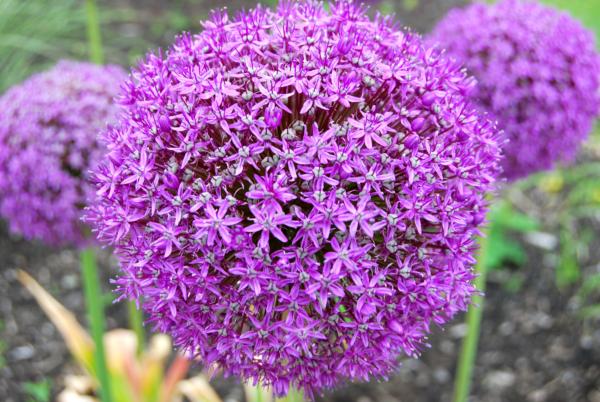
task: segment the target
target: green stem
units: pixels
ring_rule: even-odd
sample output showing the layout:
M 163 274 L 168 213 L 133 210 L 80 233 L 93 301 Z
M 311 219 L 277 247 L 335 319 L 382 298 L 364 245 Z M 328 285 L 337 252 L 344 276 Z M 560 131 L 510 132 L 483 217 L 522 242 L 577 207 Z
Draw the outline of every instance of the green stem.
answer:
M 111 396 L 110 379 L 107 367 L 104 346 L 105 319 L 103 305 L 103 300 L 97 270 L 95 253 L 92 248 L 81 250 L 81 265 L 84 284 L 84 290 L 91 332 L 95 347 L 95 356 L 94 361 L 96 373 L 100 387 L 99 394 L 101 402 L 111 402 Z M 88 39 L 90 61 L 97 64 L 102 64 L 104 61 L 100 25 L 97 6 L 94 0 L 86 0 L 87 35 Z
M 103 308 L 103 301 L 97 269 L 96 262 L 95 253 L 92 248 L 88 248 L 81 251 L 80 255 L 82 272 L 88 317 L 93 340 L 95 345 L 94 356 L 94 364 L 97 378 L 100 386 L 99 393 L 101 402 L 110 402 L 111 400 L 109 376 L 105 356 L 103 339 L 105 330 L 105 320 Z
M 98 15 L 98 11 L 95 0 L 86 0 L 87 35 L 89 47 L 90 59 L 93 63 L 99 64 L 103 64 L 104 60 L 101 35 L 100 24 Z
M 467 329 L 467 333 L 463 341 L 458 363 L 456 376 L 454 386 L 454 391 L 453 402 L 467 402 L 471 384 L 473 370 L 475 363 L 480 332 L 480 327 L 484 303 L 484 298 L 478 294 L 472 297 L 472 303 L 467 313 L 466 321 Z M 479 239 L 479 251 L 475 271 L 478 275 L 473 283 L 481 294 L 485 291 L 487 270 L 487 254 L 489 246 L 489 235 L 485 233 Z
M 145 332 L 143 324 L 144 324 L 143 311 L 137 307 L 136 302 L 131 300 L 127 302 L 128 307 L 129 323 L 131 329 L 135 332 L 137 340 L 137 349 L 138 355 L 144 350 L 145 342 Z
M 291 402 L 302 402 L 304 401 L 304 397 L 302 393 L 295 388 L 291 388 L 287 397 L 288 401 Z
M 298 390 L 294 387 L 290 387 L 288 393 L 285 397 L 279 398 L 276 399 L 276 402 L 304 402 L 304 397 L 302 392 Z

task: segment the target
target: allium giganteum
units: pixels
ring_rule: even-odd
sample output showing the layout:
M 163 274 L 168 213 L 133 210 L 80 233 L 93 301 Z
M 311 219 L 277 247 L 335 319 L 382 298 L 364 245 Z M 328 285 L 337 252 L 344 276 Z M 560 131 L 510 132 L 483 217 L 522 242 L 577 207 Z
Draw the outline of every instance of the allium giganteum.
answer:
M 443 324 L 468 305 L 472 293 L 474 237 L 486 211 L 485 193 L 491 189 L 498 170 L 499 149 L 494 125 L 474 113 L 464 99 L 472 83 L 458 67 L 423 46 L 417 36 L 399 31 L 387 17 L 370 21 L 361 7 L 347 2 L 333 3 L 329 13 L 320 2 L 283 2 L 276 11 L 260 8 L 242 13 L 230 21 L 225 13 L 215 12 L 198 35 L 183 34 L 165 55 L 151 55 L 135 70 L 122 95 L 123 118 L 104 134 L 111 150 L 96 174 L 99 199 L 88 215 L 101 240 L 115 246 L 123 271 L 118 283 L 123 294 L 141 300 L 157 330 L 172 334 L 175 343 L 210 364 L 218 364 L 226 373 L 259 380 L 282 395 L 293 385 L 310 395 L 341 380 L 384 376 L 396 367 L 399 355 L 417 355 L 432 324 Z
M 62 61 L 48 71 L 37 74 L 7 91 L 0 99 L 0 215 L 7 220 L 12 231 L 20 234 L 29 239 L 37 239 L 51 245 L 63 245 L 82 244 L 84 233 L 81 221 L 82 210 L 87 200 L 94 197 L 94 187 L 86 181 L 90 170 L 104 153 L 97 139 L 98 132 L 104 129 L 107 123 L 116 119 L 118 109 L 112 99 L 118 94 L 120 82 L 126 78 L 125 72 L 117 66 L 97 66 L 87 63 L 68 61 Z
M 552 168 L 557 161 L 568 162 L 573 160 L 581 143 L 587 138 L 600 107 L 600 58 L 596 50 L 594 35 L 567 14 L 532 1 L 504 0 L 492 5 L 475 4 L 464 9 L 454 9 L 441 21 L 430 38 L 447 49 L 449 55 L 464 63 L 476 77 L 479 84 L 473 95 L 482 108 L 497 118 L 509 141 L 505 148 L 504 170 L 506 178 L 515 179 L 537 171 Z

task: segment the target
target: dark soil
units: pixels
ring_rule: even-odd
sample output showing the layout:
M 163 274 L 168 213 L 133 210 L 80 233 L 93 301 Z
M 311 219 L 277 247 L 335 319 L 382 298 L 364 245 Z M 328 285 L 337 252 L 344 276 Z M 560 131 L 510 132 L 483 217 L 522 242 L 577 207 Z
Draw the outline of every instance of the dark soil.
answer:
M 547 249 L 537 248 L 534 234 L 527 245 L 528 263 L 521 267 L 492 272 L 489 279 L 479 352 L 473 386 L 471 402 L 600 402 L 600 330 L 597 322 L 583 321 L 576 312 L 576 287 L 560 290 L 555 286 L 556 245 L 551 244 Z M 5 226 L 0 224 L 0 348 L 6 364 L 0 366 L 0 400 L 7 402 L 20 402 L 28 400 L 21 386 L 25 382 L 51 378 L 55 394 L 60 389 L 63 374 L 74 369 L 60 335 L 16 280 L 16 269 L 25 269 L 67 307 L 76 313 L 81 323 L 85 322 L 77 253 L 73 250 L 54 250 L 10 236 Z M 450 402 L 456 357 L 465 331 L 462 317 L 458 317 L 443 330 L 437 328 L 431 338 L 431 345 L 419 360 L 407 360 L 389 381 L 348 385 L 319 399 L 324 402 Z M 207 9 L 224 4 L 215 0 L 183 1 L 109 0 L 100 4 L 136 9 L 137 21 L 114 25 L 114 33 L 129 36 L 143 36 L 156 47 L 166 45 L 177 31 L 183 29 L 198 30 L 197 21 L 205 16 Z M 402 22 L 424 32 L 450 7 L 463 1 L 457 0 L 421 0 L 409 11 L 403 8 L 410 1 L 398 2 L 395 6 Z M 117 267 L 107 251 L 100 254 L 101 280 L 106 292 L 110 291 L 109 280 Z M 243 401 L 240 386 L 216 378 L 217 389 L 226 401 Z M 126 325 L 124 306 L 117 304 L 109 307 L 109 328 Z M 523 203 L 525 212 L 542 217 L 552 217 L 552 207 L 539 202 Z M 600 250 L 596 241 L 584 267 L 588 273 L 599 272 Z M 251 3 L 244 0 L 229 9 L 240 8 Z M 546 219 L 545 226 L 552 233 L 552 219 Z M 546 232 L 544 239 L 556 240 L 556 235 Z M 136 49 L 130 49 L 129 57 L 137 57 Z M 182 11 L 172 14 L 179 6 Z M 516 290 L 513 283 L 520 283 Z

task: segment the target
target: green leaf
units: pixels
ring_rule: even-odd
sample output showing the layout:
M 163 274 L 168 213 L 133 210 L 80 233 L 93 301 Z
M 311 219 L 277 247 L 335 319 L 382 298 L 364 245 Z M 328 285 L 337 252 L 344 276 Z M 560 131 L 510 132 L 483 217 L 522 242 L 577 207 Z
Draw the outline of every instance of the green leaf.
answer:
M 54 298 L 29 275 L 23 271 L 18 271 L 17 277 L 22 284 L 32 295 L 36 300 L 39 305 L 59 331 L 65 341 L 69 350 L 75 359 L 89 372 L 93 372 L 93 352 L 94 346 L 86 330 L 79 324 L 73 313 L 68 310 Z
M 600 291 L 600 273 L 598 273 L 586 278 L 578 292 L 578 297 L 583 300 L 587 299 L 590 295 L 596 291 Z
M 490 247 L 487 258 L 488 258 L 488 268 L 493 269 L 501 267 L 505 263 L 512 263 L 519 266 L 526 262 L 526 254 L 519 242 L 509 239 L 505 232 L 497 231 L 491 231 L 489 235 Z
M 520 232 L 531 232 L 537 230 L 540 226 L 538 221 L 532 217 L 524 214 L 514 209 L 510 203 L 506 201 L 501 201 L 493 206 L 490 212 L 489 219 L 493 228 L 497 230 L 512 230 Z
M 581 318 L 586 319 L 595 318 L 599 318 L 600 316 L 600 304 L 596 304 L 582 308 L 579 314 Z
M 51 391 L 52 385 L 50 379 L 44 379 L 37 382 L 24 382 L 22 385 L 23 391 L 30 397 L 29 401 L 36 402 L 50 402 Z
M 512 273 L 508 278 L 502 285 L 505 290 L 511 293 L 518 293 L 522 288 L 525 280 L 522 274 L 516 273 Z
M 487 254 L 487 263 L 488 269 L 494 269 L 499 268 L 506 263 L 511 263 L 520 266 L 526 262 L 526 254 L 523 248 L 519 242 L 511 238 L 512 232 L 519 232 L 523 233 L 530 232 L 537 230 L 539 226 L 538 221 L 531 217 L 516 211 L 508 201 L 498 201 L 492 208 L 488 216 L 489 220 L 488 236 L 489 238 L 489 248 Z
M 560 233 L 560 250 L 559 261 L 556 270 L 556 282 L 559 287 L 563 287 L 573 283 L 579 279 L 581 274 L 577 258 L 577 244 L 573 237 L 571 230 L 563 226 Z

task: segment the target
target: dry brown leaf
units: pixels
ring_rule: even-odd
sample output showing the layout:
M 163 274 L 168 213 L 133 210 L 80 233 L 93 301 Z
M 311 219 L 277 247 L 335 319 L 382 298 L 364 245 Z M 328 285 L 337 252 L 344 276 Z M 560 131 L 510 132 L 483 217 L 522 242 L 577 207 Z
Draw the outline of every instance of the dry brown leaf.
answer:
M 92 370 L 92 363 L 94 347 L 93 341 L 85 330 L 76 319 L 74 315 L 42 288 L 30 275 L 20 269 L 18 272 L 18 279 L 23 285 L 33 296 L 49 318 L 57 328 L 61 334 L 70 351 L 80 364 L 87 370 Z

